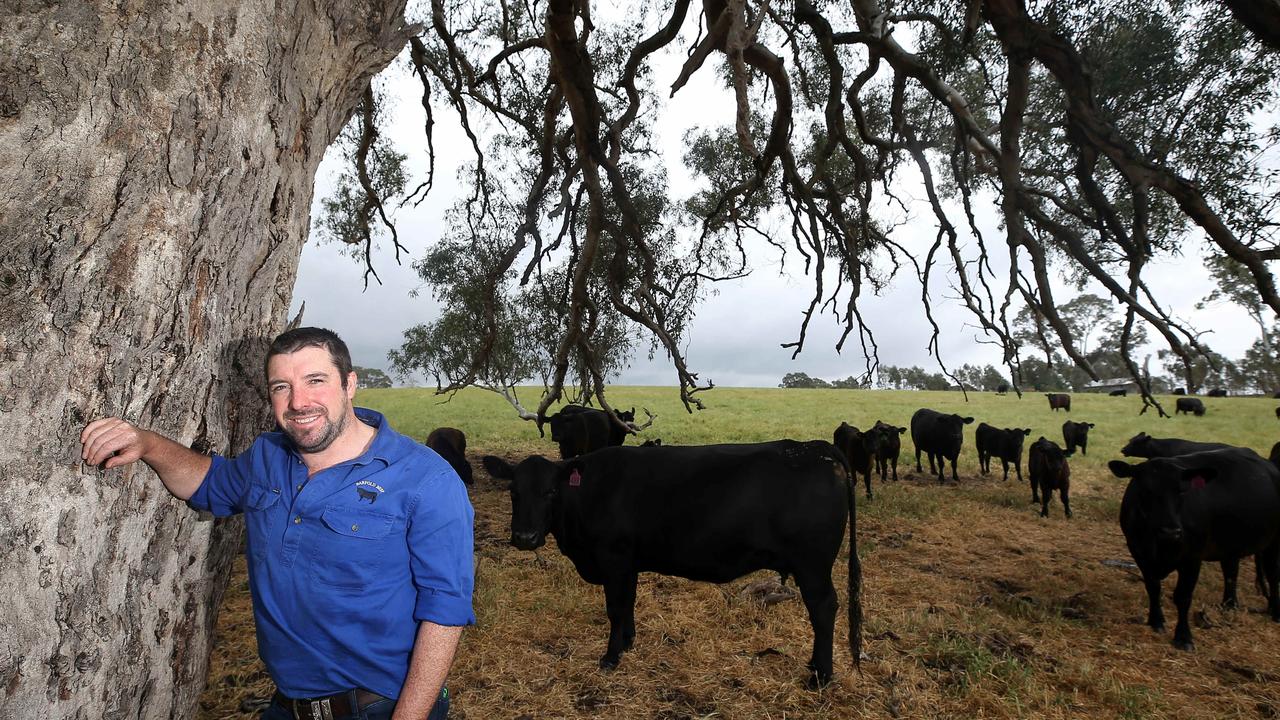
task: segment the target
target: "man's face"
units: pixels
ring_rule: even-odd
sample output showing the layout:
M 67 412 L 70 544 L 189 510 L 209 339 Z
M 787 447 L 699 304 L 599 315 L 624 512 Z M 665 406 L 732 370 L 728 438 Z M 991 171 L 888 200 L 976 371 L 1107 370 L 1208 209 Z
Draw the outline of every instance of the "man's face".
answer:
M 274 418 L 300 451 L 306 453 L 317 453 L 324 450 L 343 433 L 353 412 L 351 404 L 356 388 L 355 372 L 350 373 L 344 389 L 340 374 L 326 349 L 317 347 L 304 347 L 292 353 L 275 355 L 268 360 L 267 373 L 268 390 Z

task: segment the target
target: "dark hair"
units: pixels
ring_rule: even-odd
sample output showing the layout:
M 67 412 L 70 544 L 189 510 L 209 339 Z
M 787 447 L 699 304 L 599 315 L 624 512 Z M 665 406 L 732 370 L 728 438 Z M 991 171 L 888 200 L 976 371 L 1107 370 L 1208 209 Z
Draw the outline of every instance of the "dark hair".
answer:
M 317 347 L 327 350 L 333 363 L 339 372 L 342 387 L 346 388 L 348 377 L 354 368 L 347 345 L 332 330 L 312 327 L 300 327 L 282 333 L 273 340 L 265 356 L 263 370 L 266 377 L 268 363 L 273 356 L 284 354 L 290 354 L 306 347 Z

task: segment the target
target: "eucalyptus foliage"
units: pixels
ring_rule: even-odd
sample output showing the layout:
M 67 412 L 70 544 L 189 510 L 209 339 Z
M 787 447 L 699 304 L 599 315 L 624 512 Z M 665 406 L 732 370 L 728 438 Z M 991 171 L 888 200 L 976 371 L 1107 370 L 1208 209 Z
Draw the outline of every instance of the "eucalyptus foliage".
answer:
M 941 285 L 963 303 L 1017 382 L 1028 359 L 1058 352 L 1094 380 L 1100 370 L 1068 303 L 1054 295 L 1054 276 L 1100 285 L 1119 315 L 1110 329 L 1120 368 L 1138 382 L 1151 403 L 1149 376 L 1133 359 L 1147 334 L 1164 346 L 1189 381 L 1198 362 L 1215 363 L 1196 330 L 1174 315 L 1146 282 L 1152 262 L 1203 244 L 1210 262 L 1233 262 L 1245 287 L 1271 315 L 1280 311 L 1272 269 L 1280 253 L 1275 233 L 1274 110 L 1280 58 L 1230 10 L 1241 4 L 1186 0 L 923 0 L 771 3 L 748 0 L 653 0 L 616 7 L 580 0 L 539 2 L 432 0 L 417 11 L 422 30 L 411 42 L 411 68 L 422 84 L 428 163 L 426 180 L 404 198 L 416 201 L 435 184 L 432 129 L 438 112 L 449 112 L 463 124 L 475 160 L 462 175 L 468 191 L 451 213 L 449 235 L 416 266 L 429 288 L 446 304 L 443 317 L 412 329 L 394 360 L 400 370 L 424 369 L 439 378 L 442 392 L 476 384 L 510 395 L 514 384 L 540 377 L 547 388 L 530 418 L 538 418 L 571 387 L 607 408 L 606 383 L 636 348 L 646 346 L 671 358 L 685 408 L 701 406 L 696 394 L 709 387 L 685 362 L 689 322 L 715 281 L 749 272 L 763 258 L 783 257 L 812 280 L 813 293 L 790 347 L 800 353 L 813 320 L 828 313 L 867 357 L 864 382 L 878 364 L 874 330 L 858 301 L 898 277 L 913 277 L 922 285 L 921 308 L 935 328 L 930 350 L 940 347 L 930 299 Z M 653 148 L 653 122 L 669 96 L 698 74 L 711 74 L 725 91 L 708 99 L 732 111 L 733 123 L 690 130 L 681 162 L 699 186 L 687 197 L 673 197 L 663 157 Z M 896 233 L 904 175 L 921 176 L 937 236 L 922 250 Z M 978 204 L 997 204 L 1004 220 L 998 237 L 983 234 L 974 215 Z M 1033 343 L 1013 326 L 1019 311 L 1034 322 Z M 992 270 L 996 253 L 1009 256 L 1009 272 Z M 941 356 L 942 374 L 958 383 Z

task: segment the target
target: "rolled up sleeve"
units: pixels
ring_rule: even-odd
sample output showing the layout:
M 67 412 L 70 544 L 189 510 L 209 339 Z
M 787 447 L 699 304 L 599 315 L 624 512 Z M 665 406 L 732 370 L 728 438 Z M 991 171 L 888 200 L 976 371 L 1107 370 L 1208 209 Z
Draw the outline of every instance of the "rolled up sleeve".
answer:
M 473 511 L 464 486 L 451 469 L 445 469 L 427 482 L 410 516 L 407 535 L 413 579 L 417 592 L 414 614 L 415 620 L 450 626 L 472 625 L 476 622 L 472 604 L 474 577 L 473 534 Z
M 210 513 L 218 517 L 226 517 L 243 511 L 243 502 L 247 491 L 252 449 L 235 458 L 229 459 L 216 455 L 212 456 L 212 463 L 201 484 L 187 502 L 188 506 L 196 510 Z

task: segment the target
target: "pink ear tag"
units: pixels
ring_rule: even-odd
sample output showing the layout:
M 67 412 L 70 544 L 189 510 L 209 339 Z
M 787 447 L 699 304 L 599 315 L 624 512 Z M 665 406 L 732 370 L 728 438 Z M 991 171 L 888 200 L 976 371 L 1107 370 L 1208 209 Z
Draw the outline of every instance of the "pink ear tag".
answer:
M 1194 489 L 1202 489 L 1205 487 L 1206 483 L 1205 479 L 1201 476 L 1197 475 L 1191 479 L 1191 487 Z
M 574 487 L 581 486 L 581 476 L 578 470 L 576 468 L 571 471 L 569 478 L 569 485 Z

